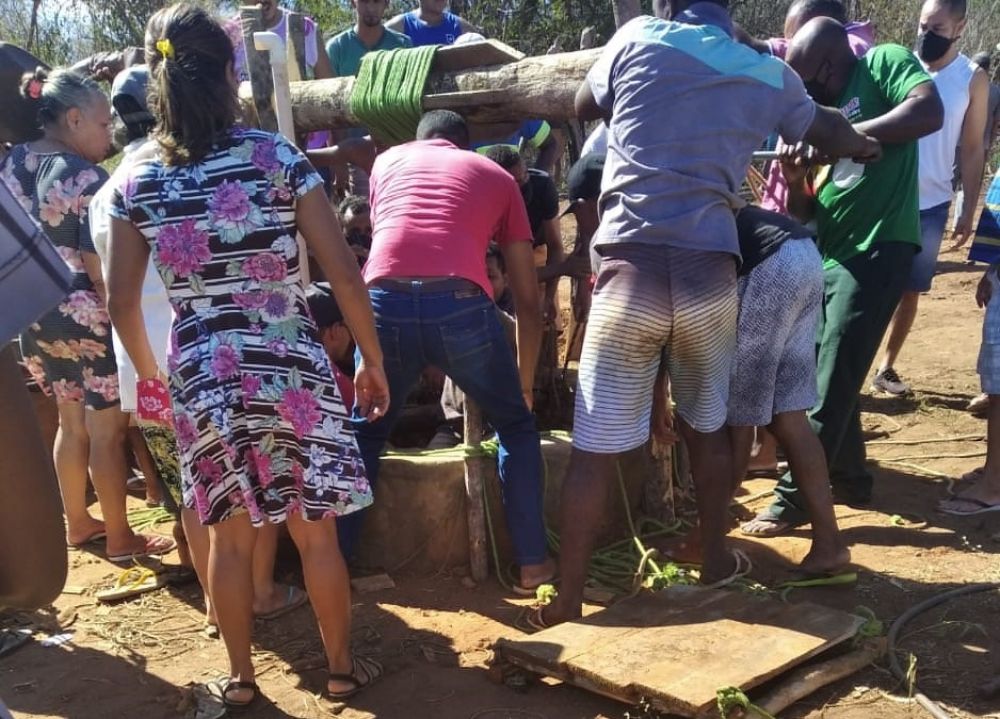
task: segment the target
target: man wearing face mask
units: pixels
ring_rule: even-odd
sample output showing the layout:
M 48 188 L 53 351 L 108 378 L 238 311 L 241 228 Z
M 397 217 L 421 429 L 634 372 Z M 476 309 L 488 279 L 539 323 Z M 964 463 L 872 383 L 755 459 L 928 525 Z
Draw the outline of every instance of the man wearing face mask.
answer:
M 859 60 L 851 49 L 843 24 L 828 18 L 813 19 L 792 38 L 787 61 L 806 82 L 806 87 L 817 102 L 839 108 L 858 130 L 881 141 L 884 151 L 881 161 L 863 166 L 845 159 L 837 163 L 809 186 L 806 166 L 800 154 L 787 157 L 784 167 L 790 190 L 788 208 L 800 221 L 817 220 L 819 248 L 824 260 L 824 304 L 818 336 L 817 385 L 819 400 L 808 416 L 826 453 L 835 502 L 852 505 L 869 503 L 873 479 L 867 468 L 859 405 L 860 392 L 896 305 L 906 286 L 914 256 L 920 249 L 917 179 L 917 140 L 942 128 L 944 111 L 934 83 L 910 51 L 898 45 L 878 45 Z M 746 536 L 775 537 L 809 520 L 788 473 L 778 483 L 775 502 L 741 529 Z
M 874 390 L 898 396 L 909 393 L 910 389 L 893 368 L 915 319 L 920 293 L 930 291 L 938 255 L 950 214 L 957 146 L 961 179 L 962 199 L 952 237 L 956 248 L 965 244 L 972 233 L 985 165 L 984 140 L 989 99 L 989 82 L 987 74 L 958 49 L 958 42 L 966 26 L 966 0 L 927 0 L 922 7 L 915 51 L 923 67 L 932 77 L 944 104 L 944 126 L 938 131 L 919 140 L 919 192 L 922 250 L 915 259 L 908 284 L 894 316 L 884 356 L 872 384 Z

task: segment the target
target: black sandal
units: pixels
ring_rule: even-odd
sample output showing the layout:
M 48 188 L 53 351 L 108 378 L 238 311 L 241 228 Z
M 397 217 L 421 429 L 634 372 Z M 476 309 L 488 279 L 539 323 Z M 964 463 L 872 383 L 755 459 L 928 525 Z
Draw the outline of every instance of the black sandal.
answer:
M 342 674 L 332 673 L 328 674 L 327 696 L 331 699 L 338 701 L 343 701 L 357 694 L 378 680 L 383 675 L 383 667 L 381 663 L 369 657 L 354 654 L 352 658 L 352 670 L 350 674 Z M 329 681 L 338 681 L 347 682 L 353 685 L 350 689 L 338 692 L 329 691 Z M 363 682 L 360 674 L 363 670 Z
M 241 681 L 235 680 L 229 677 L 223 677 L 219 679 L 208 683 L 207 686 L 210 692 L 222 700 L 223 704 L 229 709 L 237 711 L 248 707 L 254 703 L 260 696 L 260 692 L 257 684 L 253 681 Z M 229 699 L 228 694 L 240 690 L 251 690 L 252 694 L 250 698 L 245 701 L 236 701 Z

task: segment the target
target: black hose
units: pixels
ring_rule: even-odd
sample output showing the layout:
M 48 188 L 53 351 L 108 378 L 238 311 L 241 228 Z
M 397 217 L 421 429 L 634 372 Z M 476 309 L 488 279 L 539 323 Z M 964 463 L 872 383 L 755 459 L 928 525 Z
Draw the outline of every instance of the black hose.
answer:
M 957 597 L 1000 588 L 1000 583 L 982 583 L 962 587 L 939 594 L 912 607 L 894 621 L 889 631 L 887 639 L 887 649 L 889 656 L 891 670 L 894 676 L 903 683 L 907 680 L 907 674 L 902 667 L 896 654 L 896 643 L 901 630 L 911 619 L 924 612 Z M 936 719 L 952 719 L 951 715 L 946 712 L 935 702 L 922 693 L 914 685 L 914 699 Z

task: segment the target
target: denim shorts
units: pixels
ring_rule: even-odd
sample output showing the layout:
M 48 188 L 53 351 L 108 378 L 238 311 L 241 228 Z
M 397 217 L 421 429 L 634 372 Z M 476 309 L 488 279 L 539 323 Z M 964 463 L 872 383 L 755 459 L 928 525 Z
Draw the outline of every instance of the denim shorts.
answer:
M 932 283 L 943 238 L 948 222 L 951 203 L 948 202 L 920 211 L 921 239 L 921 251 L 915 255 L 913 262 L 909 280 L 905 290 L 915 292 L 926 292 L 931 289 Z

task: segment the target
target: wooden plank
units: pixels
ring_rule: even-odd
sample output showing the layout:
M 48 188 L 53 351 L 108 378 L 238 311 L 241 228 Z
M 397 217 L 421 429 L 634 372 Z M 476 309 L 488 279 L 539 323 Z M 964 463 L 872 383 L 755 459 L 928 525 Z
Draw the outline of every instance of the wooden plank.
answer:
M 495 39 L 488 39 L 480 42 L 440 47 L 436 52 L 432 65 L 432 72 L 453 72 L 473 68 L 508 64 L 522 60 L 525 54 Z
M 694 717 L 713 707 L 718 688 L 735 685 L 747 691 L 854 635 L 863 620 L 852 615 L 806 603 L 788 605 L 776 599 L 756 597 L 736 592 L 679 586 L 663 592 L 636 597 L 572 623 L 563 624 L 518 641 L 502 640 L 497 647 L 506 660 L 634 705 L 645 697 L 658 710 Z
M 474 581 L 481 582 L 488 577 L 487 548 L 487 532 L 484 503 L 485 497 L 483 489 L 484 484 L 483 457 L 471 455 L 465 457 L 465 480 L 471 576 Z M 483 421 L 480 409 L 470 398 L 466 397 L 464 409 L 464 441 L 466 445 L 477 446 L 483 440 Z

